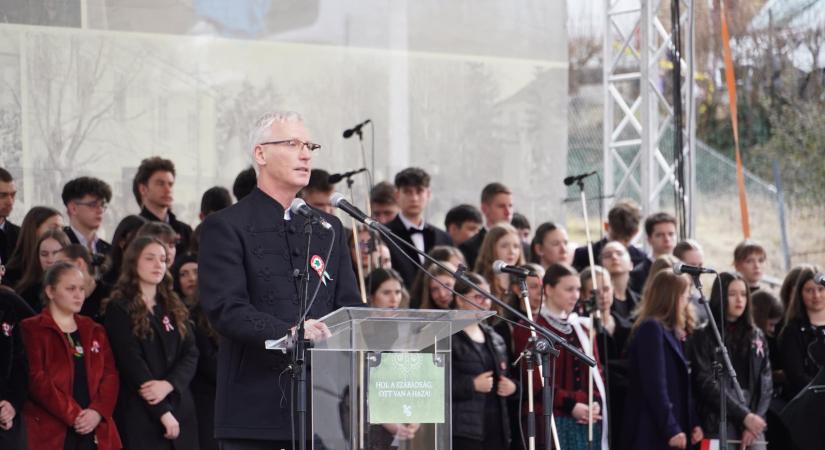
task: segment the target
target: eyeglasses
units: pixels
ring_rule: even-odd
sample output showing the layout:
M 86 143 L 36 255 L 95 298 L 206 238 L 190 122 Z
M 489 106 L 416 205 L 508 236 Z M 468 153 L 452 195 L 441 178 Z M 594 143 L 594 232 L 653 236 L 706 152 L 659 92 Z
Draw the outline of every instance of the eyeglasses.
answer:
M 320 149 L 322 145 L 314 143 L 300 140 L 301 139 L 287 139 L 289 140 L 271 141 L 262 143 L 258 145 L 281 145 L 286 146 L 293 150 L 298 151 L 305 147 L 311 152 L 313 152 Z
M 108 207 L 108 205 L 105 201 L 99 200 L 92 201 L 84 202 L 74 201 L 75 204 L 88 207 L 92 209 L 100 209 L 105 211 Z

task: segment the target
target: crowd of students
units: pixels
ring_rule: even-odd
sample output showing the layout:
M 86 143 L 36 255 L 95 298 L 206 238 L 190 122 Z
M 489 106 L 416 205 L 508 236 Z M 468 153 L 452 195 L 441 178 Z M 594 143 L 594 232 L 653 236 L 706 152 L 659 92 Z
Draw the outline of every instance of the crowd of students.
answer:
M 454 449 L 524 449 L 527 384 L 525 367 L 512 364 L 529 344 L 530 330 L 504 309 L 452 277 L 449 271 L 464 266 L 469 279 L 597 359 L 594 371 L 563 349 L 555 360 L 553 405 L 542 405 L 540 372 L 533 372 L 537 418 L 546 407 L 553 410 L 557 438 L 563 449 L 587 449 L 591 422 L 594 448 L 658 449 L 687 448 L 719 432 L 719 379 L 716 373 L 715 339 L 707 323 L 717 322 L 743 394 L 740 398 L 729 379 L 726 432 L 744 448 L 792 448 L 803 429 L 799 423 L 784 424 L 779 413 L 817 376 L 823 363 L 809 347 L 825 340 L 825 288 L 815 280 L 819 267 L 802 264 L 788 273 L 777 296 L 762 280 L 767 253 L 757 242 L 743 241 L 733 250 L 733 270 L 721 274 L 710 290 L 711 315 L 707 314 L 689 277 L 673 272 L 676 261 L 702 266 L 702 246 L 694 240 L 678 241 L 675 217 L 662 211 L 642 218 L 640 208 L 630 201 L 618 201 L 608 212 L 604 238 L 592 244 L 597 266 L 590 268 L 586 245 L 574 249 L 563 226 L 545 221 L 532 231 L 529 219 L 514 212 L 513 193 L 501 183 L 489 183 L 481 193 L 479 207 L 462 203 L 446 214 L 444 230 L 424 220 L 431 193 L 429 174 L 419 168 L 408 168 L 370 190 L 370 214 L 399 236 L 444 265 L 430 265 L 411 249 L 380 239 L 368 229 L 357 228 L 349 235 L 350 253 L 369 306 L 382 308 L 495 309 L 498 314 L 486 323 L 469 326 L 452 337 L 452 432 Z M 107 182 L 84 176 L 65 183 L 62 195 L 65 213 L 43 205 L 30 208 L 19 227 L 9 221 L 17 191 L 12 174 L 0 167 L 0 378 L 0 449 L 214 449 L 216 356 L 220 338 L 199 306 L 197 284 L 199 232 L 176 218 L 172 211 L 175 164 L 158 156 L 143 160 L 133 180 L 133 194 L 142 212 L 122 218 L 108 243 L 97 234 L 112 194 Z M 310 206 L 330 213 L 333 186 L 326 171 L 315 169 L 301 195 Z M 233 204 L 229 190 L 216 186 L 204 192 L 199 219 Z M 526 304 L 517 279 L 492 269 L 495 261 L 528 268 Z M 416 424 L 386 424 L 383 433 L 402 443 L 416 437 Z M 241 172 L 231 191 L 238 202 L 255 188 L 255 171 Z M 632 243 L 643 228 L 650 255 Z M 538 448 L 543 448 L 543 427 L 537 427 Z

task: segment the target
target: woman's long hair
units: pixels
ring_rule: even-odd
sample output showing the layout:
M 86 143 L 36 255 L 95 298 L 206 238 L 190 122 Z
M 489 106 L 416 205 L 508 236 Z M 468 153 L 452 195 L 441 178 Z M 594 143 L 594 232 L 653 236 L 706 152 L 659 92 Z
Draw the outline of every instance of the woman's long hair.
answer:
M 142 217 L 137 215 L 130 215 L 123 218 L 118 224 L 114 232 L 112 239 L 112 247 L 101 271 L 104 273 L 102 279 L 108 283 L 113 284 L 117 282 L 120 272 L 122 266 L 123 256 L 130 243 L 134 238 L 138 229 L 148 221 Z
M 42 206 L 34 206 L 26 214 L 21 225 L 20 234 L 15 247 L 12 252 L 6 265 L 8 270 L 16 270 L 22 273 L 26 271 L 26 266 L 30 263 L 29 258 L 30 255 L 37 255 L 38 240 L 37 230 L 47 219 L 61 214 L 53 208 Z
M 502 291 L 498 285 L 492 265 L 497 259 L 495 252 L 496 245 L 500 239 L 509 234 L 515 236 L 519 244 L 519 258 L 515 265 L 523 265 L 525 262 L 521 244 L 521 239 L 517 231 L 512 225 L 505 223 L 499 223 L 491 228 L 486 234 L 480 248 L 473 271 L 485 278 L 490 286 L 491 293 L 498 298 L 502 298 L 506 296 L 507 291 Z
M 691 282 L 687 275 L 676 275 L 672 269 L 662 269 L 653 277 L 643 295 L 638 308 L 638 317 L 632 329 L 634 334 L 639 325 L 647 319 L 657 320 L 667 328 L 679 332 L 683 331 L 688 336 L 695 328 L 695 318 L 689 302 L 684 310 L 678 307 L 680 297 L 690 286 Z
M 538 226 L 536 230 L 530 245 L 531 262 L 541 265 L 541 258 L 536 251 L 536 247 L 540 247 L 543 245 L 546 235 L 556 230 L 561 228 L 561 227 L 552 222 L 545 222 Z
M 644 296 L 644 293 L 648 288 L 657 273 L 665 269 L 672 269 L 675 263 L 679 261 L 675 256 L 665 254 L 667 255 L 661 255 L 656 258 L 651 265 L 648 276 L 643 285 L 641 295 Z
M 790 302 L 797 281 L 800 273 L 803 269 L 811 266 L 808 264 L 803 264 L 794 267 L 788 272 L 783 280 L 779 293 L 779 297 L 786 312 L 789 309 Z
M 420 270 L 414 281 L 411 294 L 411 301 L 417 301 L 420 309 L 440 309 L 440 307 L 433 302 L 430 296 L 430 284 L 431 278 Z M 433 277 L 444 276 L 451 276 L 450 272 L 434 264 L 429 265 L 426 269 Z M 447 262 L 440 263 L 452 272 L 457 269 Z
M 404 286 L 404 281 L 400 274 L 395 270 L 390 268 L 386 269 L 380 268 L 375 269 L 366 276 L 365 285 L 368 286 L 368 300 L 370 306 L 374 306 L 373 299 L 383 283 L 390 280 L 394 280 L 400 283 L 402 291 L 402 299 L 398 307 L 401 309 L 405 309 L 409 307 L 409 295 L 404 294 L 406 290 Z
M 751 295 L 746 281 L 740 275 L 726 272 L 722 272 L 714 283 L 710 298 L 710 305 L 713 316 L 719 328 L 725 327 L 732 332 L 726 333 L 726 340 L 732 344 L 732 351 L 740 351 L 747 350 L 751 343 L 755 326 L 751 311 Z M 720 305 L 727 315 L 729 301 L 728 296 L 728 291 L 730 284 L 738 280 L 744 284 L 746 295 L 746 306 L 741 316 L 733 323 L 723 321 L 720 315 Z
M 809 281 L 814 279 L 815 274 L 822 271 L 817 265 L 810 265 L 804 267 L 800 270 L 794 286 L 788 307 L 786 313 L 785 320 L 785 324 L 795 319 L 808 323 L 810 321 L 807 310 L 802 297 L 802 292 L 805 284 Z
M 44 271 L 40 264 L 39 255 L 40 246 L 45 241 L 49 239 L 54 239 L 64 248 L 71 244 L 68 237 L 62 230 L 54 229 L 56 230 L 48 230 L 36 240 L 34 246 L 27 246 L 28 253 L 23 260 L 22 273 L 21 278 L 15 287 L 17 292 L 21 293 L 33 285 L 42 281 Z
M 123 299 L 132 323 L 132 333 L 139 338 L 149 338 L 153 336 L 149 316 L 150 312 L 143 300 L 140 285 L 140 280 L 137 270 L 139 258 L 146 247 L 153 243 L 162 247 L 165 255 L 166 245 L 154 236 L 142 236 L 134 239 L 129 245 L 125 253 L 119 279 L 115 285 L 111 294 L 103 303 L 102 308 L 104 314 L 110 302 L 115 299 Z M 174 322 L 181 337 L 185 338 L 187 333 L 188 309 L 173 289 L 172 279 L 167 270 L 162 280 L 157 286 L 156 300 L 167 312 Z

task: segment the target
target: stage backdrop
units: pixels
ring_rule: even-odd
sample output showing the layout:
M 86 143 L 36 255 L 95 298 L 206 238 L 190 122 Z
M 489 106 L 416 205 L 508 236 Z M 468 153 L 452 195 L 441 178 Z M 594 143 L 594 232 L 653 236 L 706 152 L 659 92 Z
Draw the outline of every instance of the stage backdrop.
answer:
M 141 159 L 156 154 L 172 159 L 178 167 L 174 211 L 184 220 L 196 225 L 201 192 L 215 184 L 230 187 L 235 175 L 249 164 L 246 135 L 253 119 L 265 110 L 288 109 L 303 113 L 316 141 L 324 145 L 313 166 L 337 172 L 374 163 L 374 181 L 390 179 L 396 171 L 415 164 L 432 174 L 434 197 L 428 216 L 441 226 L 448 207 L 463 202 L 477 204 L 483 184 L 501 180 L 515 190 L 516 208 L 535 220 L 562 220 L 563 179 L 566 170 L 568 69 L 565 2 L 561 0 L 496 1 L 488 0 L 299 0 L 283 1 L 253 0 L 70 0 L 58 3 L 9 0 L 0 3 L 0 165 L 15 174 L 20 192 L 12 219 L 18 223 L 29 206 L 48 205 L 63 209 L 59 193 L 64 182 L 79 175 L 97 176 L 112 184 L 115 197 L 106 216 L 104 236 L 109 237 L 118 219 L 139 209 L 131 193 L 131 179 Z M 369 117 L 375 128 L 365 128 L 363 155 L 356 139 L 343 140 L 341 131 Z M 363 205 L 366 177 L 355 183 L 355 194 Z

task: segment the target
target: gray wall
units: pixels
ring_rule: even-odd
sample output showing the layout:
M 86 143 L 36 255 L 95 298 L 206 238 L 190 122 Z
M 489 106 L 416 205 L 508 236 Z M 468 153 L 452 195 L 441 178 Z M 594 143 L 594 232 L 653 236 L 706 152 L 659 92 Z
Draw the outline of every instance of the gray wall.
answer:
M 375 180 L 390 179 L 398 169 L 417 164 L 432 173 L 434 197 L 428 216 L 439 225 L 447 208 L 460 202 L 477 203 L 481 187 L 489 181 L 502 181 L 516 191 L 517 209 L 537 221 L 562 219 L 563 177 L 566 170 L 567 130 L 567 63 L 566 8 L 564 1 L 420 0 L 215 1 L 87 0 L 48 6 L 5 0 L 0 5 L 0 42 L 0 162 L 17 176 L 20 195 L 12 220 L 19 222 L 28 207 L 39 204 L 60 206 L 59 192 L 64 181 L 79 175 L 96 175 L 112 184 L 116 194 L 104 225 L 109 235 L 119 217 L 138 210 L 131 193 L 131 176 L 142 158 L 157 154 L 173 159 L 179 168 L 174 210 L 185 220 L 195 223 L 201 192 L 214 184 L 229 186 L 237 173 L 249 163 L 244 146 L 250 121 L 267 109 L 293 109 L 303 113 L 316 141 L 325 145 L 313 164 L 334 172 L 363 166 L 357 141 L 341 139 L 341 131 L 368 117 L 375 123 Z M 364 202 L 365 177 L 355 185 L 356 195 Z M 371 159 L 371 133 L 366 129 L 366 159 Z

